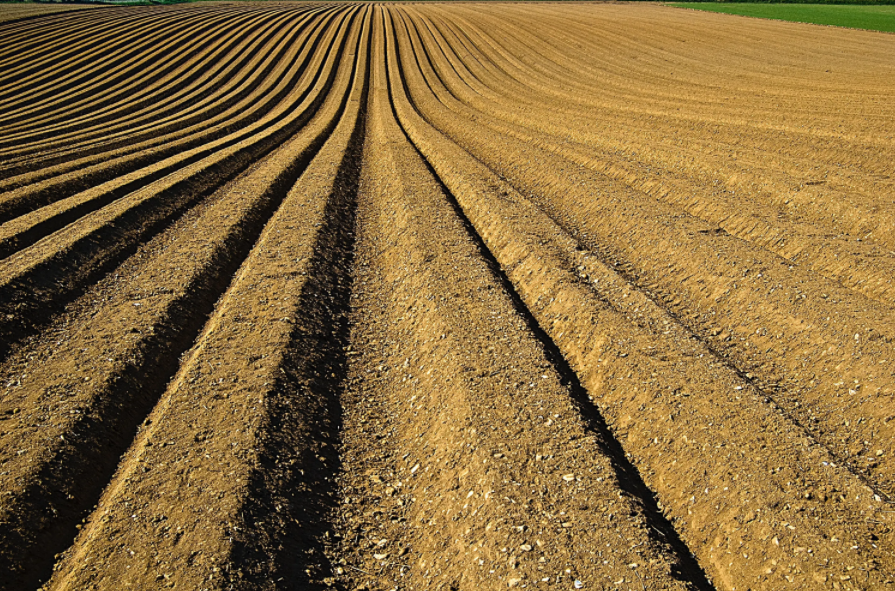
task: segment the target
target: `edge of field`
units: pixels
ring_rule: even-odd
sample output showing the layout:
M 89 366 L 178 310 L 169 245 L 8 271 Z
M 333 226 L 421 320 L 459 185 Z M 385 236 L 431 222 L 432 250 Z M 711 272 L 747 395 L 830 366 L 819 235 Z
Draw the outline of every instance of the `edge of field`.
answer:
M 895 5 L 839 4 L 752 3 L 706 2 L 675 2 L 665 4 L 671 7 L 698 10 L 723 14 L 806 24 L 820 25 L 888 33 L 895 33 Z
M 5 23 L 60 13 L 92 8 L 97 8 L 105 5 L 101 4 L 84 2 L 73 3 L 49 2 L 20 2 L 16 1 L 0 0 L 0 23 Z

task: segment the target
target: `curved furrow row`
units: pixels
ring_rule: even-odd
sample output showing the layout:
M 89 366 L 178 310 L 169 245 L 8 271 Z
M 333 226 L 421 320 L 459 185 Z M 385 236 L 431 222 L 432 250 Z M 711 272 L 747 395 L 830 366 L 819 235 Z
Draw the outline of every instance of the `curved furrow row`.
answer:
M 237 18 L 222 18 L 217 26 L 197 37 L 196 31 L 187 31 L 189 45 L 202 47 L 201 51 L 185 52 L 186 47 L 173 45 L 157 49 L 165 54 L 173 53 L 177 59 L 154 60 L 163 65 L 154 71 L 150 69 L 135 70 L 139 75 L 125 76 L 116 86 L 101 93 L 102 88 L 95 86 L 78 102 L 72 94 L 65 95 L 66 109 L 62 114 L 57 107 L 55 113 L 42 111 L 15 127 L 7 126 L 0 141 L 1 153 L 20 158 L 48 144 L 56 150 L 65 145 L 70 137 L 96 128 L 97 124 L 113 121 L 112 113 L 123 112 L 119 117 L 127 116 L 151 98 L 156 109 L 175 110 L 180 106 L 176 103 L 169 105 L 170 98 L 180 88 L 191 89 L 195 80 L 211 78 L 213 74 L 202 71 L 221 69 L 229 62 L 225 56 L 241 45 L 248 46 L 252 37 L 262 37 L 290 15 L 271 13 L 249 14 Z M 106 72 L 93 77 L 107 85 Z M 234 43 L 236 35 L 241 35 L 241 44 Z M 200 87 L 206 93 L 214 89 Z M 245 38 L 246 30 L 251 31 L 249 38 Z
M 208 63 L 210 67 L 221 68 L 220 64 L 202 56 L 211 55 L 221 56 L 216 59 L 227 61 L 223 56 L 227 54 L 226 50 L 222 52 L 219 48 L 227 48 L 232 49 L 234 45 L 232 41 L 227 43 L 223 42 L 228 36 L 232 36 L 234 32 L 249 36 L 247 40 L 260 35 L 260 31 L 254 31 L 248 32 L 236 25 L 247 22 L 264 23 L 269 23 L 285 18 L 300 11 L 286 12 L 273 10 L 234 14 L 220 20 L 215 28 L 207 34 L 207 39 L 213 39 L 215 43 L 210 43 L 206 40 L 202 42 L 200 48 L 176 52 L 172 59 L 165 60 L 165 67 L 183 64 L 190 66 L 195 63 Z M 50 124 L 52 119 L 48 117 L 37 117 L 24 125 L 36 128 L 43 127 L 54 129 Z M 150 89 L 167 79 L 158 76 L 152 77 L 147 76 L 145 81 L 154 83 Z M 82 119 L 89 120 L 92 113 L 85 113 L 79 117 L 72 117 L 76 122 Z M 28 138 L 27 131 L 18 131 L 16 137 Z M 316 11 L 309 9 L 300 12 L 311 13 Z M 108 105 L 100 101 L 99 103 L 105 109 Z M 133 98 L 137 98 L 142 95 L 136 92 Z M 182 66 L 178 71 L 189 71 Z M 148 89 L 140 89 L 140 93 L 145 93 Z M 57 126 L 65 122 L 57 122 Z M 102 81 L 102 76 L 96 79 Z M 189 49 L 185 45 L 182 49 Z
M 782 575 L 810 589 L 818 580 L 847 575 L 851 563 L 877 564 L 885 559 L 889 518 L 882 503 L 869 486 L 843 467 L 798 424 L 772 404 L 745 378 L 714 359 L 713 351 L 687 335 L 675 317 L 652 302 L 600 260 L 603 253 L 586 248 L 594 241 L 570 234 L 512 187 L 517 181 L 505 171 L 509 184 L 416 116 L 406 98 L 395 103 L 404 127 L 438 172 L 508 274 L 539 323 L 567 357 L 626 449 L 702 564 L 721 587 L 777 588 Z M 450 135 L 470 141 L 437 98 L 423 74 L 428 68 L 419 45 L 413 46 L 400 21 L 397 33 L 402 53 L 401 69 L 415 106 Z M 550 158 L 514 155 L 509 141 L 490 144 L 488 155 L 499 154 L 548 175 L 541 162 L 572 179 Z M 563 185 L 565 205 L 594 198 L 575 195 L 573 182 Z M 850 546 L 833 547 L 825 540 L 842 540 L 849 530 Z M 721 428 L 725 435 L 720 442 L 711 434 Z M 596 227 L 575 221 L 590 234 Z M 854 554 L 841 554 L 848 547 Z
M 879 148 L 892 142 L 872 147 L 864 145 L 886 141 L 876 131 L 888 115 L 876 111 L 854 117 L 855 126 L 867 120 L 867 131 L 849 145 L 840 128 L 818 138 L 815 131 L 776 138 L 766 131 L 757 136 L 752 129 L 758 124 L 750 122 L 731 125 L 729 109 L 722 126 L 716 125 L 683 139 L 680 132 L 688 127 L 687 120 L 679 117 L 680 107 L 665 113 L 654 111 L 644 126 L 656 127 L 655 119 L 671 119 L 672 127 L 667 127 L 662 134 L 651 133 L 643 142 L 637 139 L 646 129 L 631 128 L 631 110 L 624 105 L 621 122 L 618 117 L 605 118 L 605 113 L 618 109 L 605 101 L 600 113 L 592 110 L 583 118 L 581 110 L 569 110 L 554 104 L 554 112 L 546 119 L 562 124 L 558 114 L 575 119 L 577 127 L 571 132 L 566 124 L 562 137 L 572 135 L 591 146 L 618 155 L 631 154 L 667 171 L 690 169 L 703 184 L 717 184 L 720 172 L 724 183 L 721 188 L 749 195 L 758 191 L 758 196 L 770 202 L 786 216 L 796 213 L 820 225 L 838 227 L 837 232 L 853 232 L 856 238 L 878 240 L 891 247 L 890 229 L 893 218 L 890 203 L 875 198 L 882 191 L 891 190 L 891 183 L 873 174 L 837 174 L 838 178 L 817 182 L 803 172 L 816 169 L 825 152 L 833 159 L 830 166 L 843 167 L 844 151 L 851 155 L 867 149 L 879 154 Z M 785 164 L 785 172 L 781 172 L 781 144 L 788 148 L 812 146 L 801 159 Z M 753 149 L 759 142 L 771 139 L 773 143 L 760 153 L 747 151 L 740 140 L 745 133 L 751 136 L 748 146 Z M 532 74 L 524 70 L 517 76 L 523 86 L 531 86 Z M 614 128 L 622 129 L 625 136 L 610 142 L 606 134 Z M 540 90 L 556 93 L 557 83 L 547 81 Z M 799 180 L 810 183 L 792 190 L 793 174 Z M 589 100 L 593 93 L 579 95 L 578 100 Z M 689 114 L 690 118 L 700 123 L 706 118 Z M 880 162 L 887 171 L 889 159 L 880 158 Z M 760 169 L 756 167 L 758 157 L 765 161 Z M 753 181 L 760 170 L 761 185 Z M 600 126 L 590 126 L 588 121 L 593 118 Z M 831 123 L 841 126 L 841 115 Z M 830 140 L 835 140 L 836 149 L 829 149 Z M 768 101 L 763 94 L 758 105 Z M 816 112 L 812 111 L 812 121 L 817 121 Z M 743 101 L 743 97 L 736 97 L 736 105 Z
M 45 119 L 49 122 L 67 108 L 73 117 L 84 113 L 84 108 L 92 105 L 100 105 L 121 96 L 122 88 L 136 76 L 142 77 L 147 83 L 151 83 L 154 77 L 164 73 L 171 63 L 168 59 L 162 60 L 158 57 L 174 52 L 182 54 L 191 51 L 204 34 L 213 32 L 216 26 L 235 20 L 227 15 L 216 15 L 216 18 L 203 18 L 191 23 L 178 21 L 178 27 L 163 26 L 157 36 L 145 40 L 142 47 L 138 47 L 132 56 L 126 54 L 116 59 L 101 60 L 66 88 L 50 87 L 44 100 L 38 100 L 39 95 L 32 95 L 33 99 L 15 108 L 10 106 L 2 133 L 13 136 L 25 126 Z
M 48 589 L 82 588 L 98 581 L 115 586 L 153 586 L 157 572 L 180 587 L 228 589 L 235 585 L 265 586 L 270 577 L 291 588 L 307 588 L 314 560 L 295 560 L 316 546 L 300 533 L 320 520 L 312 511 L 315 495 L 323 497 L 327 468 L 318 457 L 332 440 L 337 402 L 329 393 L 334 381 L 320 370 L 338 371 L 339 326 L 349 285 L 343 281 L 351 255 L 352 205 L 357 178 L 356 151 L 363 140 L 363 116 L 366 88 L 367 27 L 354 54 L 345 56 L 355 65 L 351 94 L 334 133 L 288 194 L 238 273 L 121 464 L 92 517 L 57 567 Z M 272 295 L 260 305 L 253 305 L 259 291 Z M 173 472 L 154 469 L 170 463 Z M 301 514 L 307 520 L 301 524 L 292 520 Z M 320 474 L 315 491 L 312 472 Z M 165 557 L 156 565 L 154 556 Z M 82 568 L 86 558 L 92 567 Z
M 258 121 L 228 136 L 174 156 L 156 165 L 155 170 L 140 170 L 4 224 L 3 245 L 14 253 L 0 263 L 0 300 L 3 313 L 0 329 L 4 337 L 0 352 L 5 351 L 11 343 L 34 331 L 42 321 L 33 315 L 33 310 L 52 308 L 63 305 L 134 250 L 140 242 L 163 227 L 166 222 L 277 147 L 306 123 L 325 99 L 336 73 L 334 56 L 343 51 L 336 37 L 338 27 L 332 26 L 322 32 L 322 51 L 313 52 L 307 67 L 296 82 L 289 78 L 281 82 L 286 94 L 277 106 Z M 59 230 L 39 241 L 40 236 L 62 226 Z M 141 185 L 135 190 L 128 187 L 135 183 Z
M 689 120 L 680 118 L 680 112 L 684 110 L 680 106 L 669 113 L 658 113 L 660 119 L 670 118 L 676 127 L 669 127 L 665 136 L 654 135 L 646 142 L 636 142 L 636 134 L 631 131 L 640 131 L 630 128 L 630 110 L 625 106 L 623 113 L 625 120 L 621 128 L 627 135 L 622 139 L 613 143 L 612 147 L 615 152 L 635 152 L 642 157 L 654 157 L 657 145 L 667 143 L 667 138 L 678 136 L 681 129 L 686 129 Z M 742 136 L 754 123 L 744 128 L 741 123 L 737 128 L 730 126 L 730 121 L 724 121 L 724 127 L 715 126 L 709 130 L 711 135 L 691 136 L 685 141 L 698 145 L 699 149 L 692 150 L 693 158 L 681 157 L 688 155 L 688 148 L 679 138 L 672 144 L 667 145 L 669 150 L 674 150 L 671 154 L 675 156 L 674 166 L 664 165 L 666 169 L 698 166 L 706 163 L 705 159 L 697 157 L 706 152 L 720 152 L 717 145 L 720 140 L 719 135 L 726 134 L 725 128 L 736 129 L 733 139 Z M 789 147 L 806 145 L 814 137 L 810 134 L 803 134 L 798 137 L 780 138 L 766 152 L 771 161 L 762 171 L 765 175 L 774 175 L 781 177 L 774 167 L 774 163 L 780 159 L 780 152 L 779 147 L 781 143 Z M 583 126 L 587 126 L 590 117 L 601 120 L 602 128 L 594 128 L 593 137 L 605 136 L 612 127 L 619 128 L 619 119 L 607 119 L 598 112 L 591 111 L 586 118 L 582 118 L 580 111 L 572 111 L 564 109 L 560 105 L 555 105 L 559 114 L 565 112 L 571 117 L 575 117 L 578 123 Z M 839 197 L 847 197 L 848 206 L 837 204 L 837 198 L 828 199 L 829 205 L 835 207 L 836 217 L 844 217 L 845 221 L 852 220 L 856 223 L 864 225 L 869 220 L 865 208 L 849 213 L 849 208 L 855 208 L 854 200 L 846 194 L 840 193 Z M 821 147 L 813 148 L 804 161 L 809 164 L 802 168 L 809 170 L 816 168 L 817 152 L 821 149 L 828 152 L 836 158 L 837 168 L 843 165 L 843 155 L 841 150 L 827 150 L 831 139 L 836 139 L 836 146 L 844 143 L 845 138 L 833 136 L 820 138 Z M 729 152 L 739 152 L 738 157 L 751 166 L 755 166 L 754 158 L 744 152 L 742 144 L 734 139 L 730 144 L 737 146 L 718 155 L 725 159 L 720 163 L 712 163 L 714 167 L 708 170 L 718 172 L 717 167 L 729 167 L 731 162 L 738 162 L 729 158 Z M 742 173 L 746 170 L 741 168 L 739 175 L 732 173 L 726 176 L 725 182 L 733 188 L 739 183 L 741 188 L 752 191 L 759 187 L 746 185 L 740 181 L 748 180 L 749 176 Z M 853 121 L 860 122 L 866 118 L 884 121 L 885 115 L 877 112 L 857 117 Z M 881 139 L 879 135 L 869 131 L 860 141 L 866 143 Z M 782 193 L 780 203 L 791 201 L 790 190 L 788 186 Z M 750 141 L 748 145 L 753 145 L 771 135 L 766 132 Z M 815 190 L 808 186 L 807 196 L 816 200 Z M 857 153 L 859 147 L 864 148 L 860 144 L 848 150 L 849 154 Z M 602 107 L 605 114 L 607 107 L 611 110 L 618 110 L 609 103 Z M 652 119 L 645 125 L 654 126 L 656 113 L 652 113 Z M 878 128 L 881 123 L 874 124 L 870 122 L 870 129 Z M 528 74 L 524 72 L 522 76 L 523 81 L 528 82 Z M 699 118 L 689 114 L 690 119 L 699 122 Z M 766 196 L 768 192 L 767 187 L 762 187 L 762 191 Z M 705 141 L 704 137 L 713 137 L 709 142 Z M 847 179 L 839 178 L 837 184 Z M 784 208 L 790 210 L 795 204 Z M 825 215 L 827 223 L 831 216 Z M 737 96 L 737 105 L 742 99 Z M 579 97 L 578 101 L 583 100 L 587 97 Z M 556 83 L 551 86 L 556 91 Z M 591 97 L 596 96 L 592 93 L 587 94 Z M 806 202 L 799 205 L 804 207 Z M 881 158 L 880 162 L 887 162 Z M 602 143 L 607 142 L 603 138 Z M 886 235 L 885 231 L 880 233 Z M 863 233 L 869 231 L 865 229 Z
M 0 197 L 0 219 L 32 209 L 48 199 L 59 200 L 79 190 L 185 150 L 214 140 L 257 121 L 288 92 L 288 85 L 282 84 L 287 77 L 304 68 L 317 48 L 321 31 L 334 16 L 330 13 L 315 16 L 307 23 L 302 19 L 292 22 L 276 39 L 269 42 L 275 50 L 270 53 L 244 54 L 244 60 L 230 65 L 223 73 L 224 83 L 215 93 L 193 104 L 183 115 L 176 113 L 161 119 L 147 122 L 132 129 L 133 135 L 119 134 L 110 138 L 109 144 L 59 157 L 32 171 L 22 173 L 0 182 L 0 188 L 8 191 Z M 262 101 L 254 97 L 255 92 L 264 93 Z
M 28 143 L 11 136 L 0 144 L 6 144 L 8 156 L 2 173 L 8 177 L 60 162 L 102 151 L 108 152 L 121 145 L 134 144 L 142 137 L 162 136 L 165 130 L 182 129 L 199 120 L 209 126 L 215 112 L 233 104 L 240 94 L 232 92 L 252 76 L 259 77 L 259 63 L 277 63 L 269 57 L 277 55 L 276 46 L 282 52 L 292 44 L 292 37 L 315 21 L 313 12 L 309 12 L 304 18 L 296 19 L 294 14 L 283 15 L 264 24 L 250 21 L 246 25 L 252 33 L 248 34 L 241 27 L 234 27 L 229 37 L 221 40 L 221 45 L 215 53 L 197 56 L 197 62 L 186 64 L 164 76 L 159 76 L 156 84 L 150 79 L 136 78 L 129 83 L 144 88 L 123 101 L 109 102 L 113 97 L 104 97 L 104 108 L 90 112 L 88 116 L 67 118 L 60 126 L 43 126 L 27 134 L 34 142 Z
M 691 137 L 692 153 L 712 157 L 698 160 L 701 164 L 749 172 L 786 180 L 779 172 L 783 168 L 789 176 L 816 170 L 821 162 L 844 170 L 828 180 L 842 193 L 857 192 L 873 197 L 873 188 L 866 186 L 873 159 L 888 171 L 884 152 L 893 148 L 892 138 L 877 132 L 891 114 L 871 105 L 884 101 L 885 91 L 866 83 L 862 85 L 852 77 L 834 82 L 815 81 L 823 91 L 823 95 L 806 97 L 803 90 L 793 90 L 789 99 L 782 90 L 776 90 L 770 98 L 765 89 L 769 86 L 776 88 L 789 84 L 797 76 L 793 73 L 761 76 L 762 88 L 748 82 L 739 84 L 734 96 L 730 89 L 690 88 L 691 93 L 714 94 L 722 98 L 721 105 L 713 112 L 701 107 L 695 119 L 705 127 L 702 137 Z M 728 105 L 735 104 L 748 104 L 750 114 L 765 105 L 773 105 L 773 110 L 748 120 Z M 789 131 L 777 131 L 771 126 L 762 126 L 762 119 L 778 119 L 782 116 Z M 654 92 L 669 86 L 667 81 L 647 84 L 646 89 Z M 853 95 L 860 90 L 867 103 L 853 101 Z M 824 62 L 835 63 L 838 56 L 834 54 L 822 57 Z M 811 100 L 811 108 L 803 113 L 797 106 Z M 747 151 L 740 140 L 745 134 L 751 135 Z M 712 73 L 716 76 L 733 76 L 736 70 Z M 878 64 L 882 71 L 891 68 L 891 64 Z M 843 115 L 850 119 L 847 127 L 842 125 Z M 669 136 L 678 135 L 674 128 L 668 128 Z M 655 113 L 664 118 L 669 109 Z M 733 117 L 739 117 L 740 121 L 731 126 Z M 761 136 L 754 133 L 754 129 L 762 129 Z M 687 154 L 678 143 L 677 149 Z M 780 149 L 781 144 L 786 145 L 785 152 Z M 850 167 L 847 159 L 853 159 Z
M 566 375 L 545 350 L 457 213 L 450 197 L 404 135 L 392 112 L 386 62 L 386 37 L 393 56 L 394 42 L 388 22 L 379 24 L 372 58 L 375 66 L 359 202 L 356 320 L 350 344 L 360 354 L 351 360 L 345 406 L 350 409 L 343 432 L 345 513 L 348 521 L 340 530 L 346 553 L 357 557 L 343 578 L 347 586 L 495 589 L 546 581 L 575 587 L 644 582 L 654 589 L 690 589 L 699 573 L 677 571 L 690 559 L 653 532 L 656 521 L 635 493 L 628 497 L 619 457 L 611 455 L 604 434 L 577 409 Z M 364 514 L 363 502 L 375 498 L 381 514 Z M 380 440 L 380 450 L 363 444 L 372 436 Z
M 0 4 L 0 568 L 0 591 L 24 589 L 490 589 L 881 590 L 895 581 L 895 372 L 895 258 L 891 121 L 895 56 L 888 36 L 729 17 L 640 4 L 383 4 L 242 2 L 103 8 L 3 22 L 17 12 Z
M 171 34 L 176 38 L 179 32 L 203 21 L 201 14 L 187 18 L 175 12 L 163 17 L 147 18 L 144 26 L 138 27 L 129 23 L 109 29 L 108 33 L 83 47 L 73 47 L 69 41 L 61 54 L 52 56 L 52 72 L 41 59 L 28 64 L 34 71 L 10 71 L 4 88 L 0 88 L 0 105 L 4 110 L 0 120 L 0 129 L 15 123 L 25 115 L 30 108 L 38 109 L 48 102 L 57 100 L 59 93 L 67 93 L 75 91 L 94 80 L 96 72 L 109 72 L 114 74 L 117 69 L 125 68 L 156 41 L 165 39 L 167 34 Z M 28 100 L 22 101 L 22 91 L 27 92 Z M 89 53 L 92 48 L 99 50 L 95 56 Z
M 660 200 L 682 208 L 690 214 L 715 224 L 728 233 L 751 242 L 793 262 L 799 262 L 847 287 L 890 306 L 895 304 L 895 286 L 891 280 L 895 269 L 895 258 L 875 256 L 879 247 L 852 240 L 830 241 L 823 228 L 812 224 L 781 219 L 779 210 L 762 203 L 749 202 L 749 208 L 744 208 L 743 200 L 724 191 L 712 188 L 707 191 L 687 178 L 655 178 L 648 167 L 616 158 L 610 153 L 597 153 L 592 146 L 569 139 L 569 129 L 542 123 L 535 128 L 546 134 L 533 134 L 524 124 L 532 120 L 531 113 L 522 116 L 513 108 L 519 103 L 512 98 L 490 95 L 486 102 L 482 97 L 485 90 L 478 85 L 469 88 L 470 75 L 462 78 L 456 74 L 463 65 L 455 52 L 446 59 L 451 67 L 442 76 L 457 97 L 478 112 L 490 111 L 500 119 L 481 120 L 495 130 L 539 146 Z M 450 44 L 440 36 L 431 46 L 447 48 Z
M 880 458 L 861 441 L 875 441 L 877 449 L 888 449 L 891 444 L 890 413 L 883 403 L 893 390 L 894 377 L 885 362 L 891 351 L 891 312 L 783 259 L 744 246 L 725 234 L 719 234 L 699 220 L 682 216 L 642 194 L 637 193 L 530 144 L 479 129 L 474 138 L 454 122 L 450 133 L 526 193 L 538 196 L 538 201 L 577 238 L 617 262 L 643 286 L 657 293 L 685 323 L 743 374 L 751 374 L 824 443 L 889 494 L 892 480 L 886 457 Z M 809 294 L 824 303 L 828 300 L 844 304 L 838 310 L 805 301 Z M 508 147 L 500 154 L 485 146 L 488 135 Z M 844 404 L 843 395 L 857 384 L 866 388 Z M 667 250 L 638 247 L 638 240 L 666 245 Z M 851 421 L 867 423 L 866 431 L 851 428 Z M 853 351 L 854 355 L 829 357 L 831 351 Z M 508 163 L 521 161 L 537 163 L 523 169 Z M 669 252 L 686 252 L 687 256 L 667 257 Z M 832 313 L 838 316 L 833 323 L 826 319 Z M 853 384 L 843 390 L 845 378 Z
M 5 459 L 1 478 L 7 495 L 0 518 L 10 526 L 1 543 L 5 567 L 19 576 L 19 584 L 43 575 L 53 556 L 72 537 L 75 524 L 96 499 L 132 436 L 132 430 L 152 408 L 177 364 L 179 353 L 188 347 L 240 262 L 245 258 L 264 226 L 345 112 L 351 79 L 363 75 L 363 65 L 355 64 L 361 24 L 355 17 L 349 34 L 346 21 L 334 43 L 345 50 L 334 54 L 320 67 L 337 69 L 332 87 L 318 113 L 303 129 L 237 179 L 226 185 L 196 210 L 151 241 L 112 275 L 75 302 L 74 308 L 48 332 L 63 330 L 67 336 L 41 363 L 42 373 L 33 373 L 6 392 L 1 404 L 4 410 L 19 409 L 7 423 L 0 444 Z M 13 367 L 26 363 L 34 348 L 26 345 L 7 365 Z M 54 391 L 68 391 L 68 395 L 46 403 L 47 387 Z M 112 336 L 130 331 L 133 338 L 117 340 Z
M 714 64 L 703 64 L 654 47 L 646 47 L 641 43 L 630 43 L 615 35 L 614 41 L 621 55 L 638 49 L 644 58 L 635 78 L 630 76 L 631 66 L 627 67 L 629 85 L 641 94 L 627 95 L 609 85 L 606 93 L 595 98 L 601 103 L 629 103 L 633 99 L 643 104 L 646 94 L 651 97 L 649 113 L 662 114 L 667 107 L 678 106 L 690 93 L 702 91 L 704 95 L 697 98 L 698 114 L 687 114 L 708 126 L 714 118 L 728 125 L 735 123 L 759 126 L 767 124 L 745 118 L 725 105 L 725 93 L 730 91 L 717 84 L 704 85 L 694 84 L 687 80 L 677 88 L 670 87 L 668 82 L 677 81 L 665 72 L 657 72 L 660 63 L 674 60 L 684 67 L 704 70 L 700 79 L 705 80 L 709 75 L 732 75 L 740 65 L 734 59 L 723 69 Z M 581 88 L 586 94 L 576 97 L 573 92 L 569 99 L 586 100 L 594 95 L 580 83 L 585 80 L 607 84 L 606 75 L 622 78 L 622 72 L 610 64 L 599 67 L 571 52 L 569 47 L 564 51 L 555 47 L 570 29 L 586 30 L 579 24 L 564 22 L 553 31 L 545 21 L 539 30 L 527 23 L 517 27 L 507 27 L 505 23 L 513 19 L 480 19 L 487 25 L 492 42 L 505 47 L 520 44 L 526 47 L 526 54 L 510 48 L 511 53 L 525 56 L 525 66 L 537 69 L 546 79 L 567 80 L 568 88 Z M 840 142 L 849 138 L 829 129 L 829 124 L 840 122 L 841 112 L 837 112 L 836 103 L 844 103 L 845 96 L 836 97 L 835 90 L 846 91 L 851 87 L 839 84 L 822 84 L 826 91 L 835 91 L 824 98 L 829 105 L 819 105 L 809 113 L 795 112 L 794 116 L 814 123 L 806 130 L 799 130 L 800 125 L 788 122 L 791 132 L 800 134 L 799 146 L 817 149 L 811 140 L 837 138 Z M 865 130 L 861 141 L 871 145 L 892 145 L 891 140 L 873 133 L 873 127 L 886 119 L 879 111 L 862 106 L 854 113 L 866 116 L 868 120 L 856 121 L 855 125 Z M 779 89 L 775 100 L 796 102 L 801 99 L 802 88 Z M 778 74 L 765 76 L 774 86 L 793 87 L 793 78 Z M 678 93 L 678 100 L 665 105 L 659 98 L 665 90 Z M 884 92 L 866 84 L 867 99 L 882 98 Z M 579 37 L 570 37 L 580 53 L 590 41 Z M 556 77 L 557 67 L 566 70 L 566 76 Z M 605 48 L 598 48 L 592 55 L 606 55 Z M 601 36 L 613 37 L 611 31 L 601 31 Z M 774 111 L 756 113 L 770 118 Z M 776 108 L 795 106 L 776 103 Z M 630 105 L 629 112 L 643 107 Z M 747 95 L 742 99 L 750 102 L 755 99 Z M 493 31 L 507 34 L 494 36 Z M 584 55 L 591 57 L 591 52 L 583 51 Z M 804 80 L 798 80 L 796 84 L 804 84 Z
M 97 35 L 115 22 L 125 22 L 128 18 L 128 10 L 112 10 L 102 12 L 59 15 L 54 18 L 46 18 L 27 23 L 25 30 L 17 34 L 12 33 L 5 37 L 8 41 L 0 51 L 0 63 L 4 68 L 4 75 L 19 72 L 13 68 L 18 65 L 35 69 L 28 64 L 37 56 L 49 56 L 54 49 L 67 42 L 78 39 L 86 42 L 90 35 Z M 5 31 L 11 25 L 3 25 Z
M 63 202 L 87 188 L 92 194 L 75 198 L 75 203 L 105 195 L 106 201 L 117 198 L 199 159 L 207 153 L 207 147 L 216 143 L 233 144 L 246 135 L 245 129 L 264 124 L 270 120 L 284 117 L 285 110 L 281 108 L 278 116 L 275 108 L 296 92 L 293 86 L 299 78 L 303 80 L 298 86 L 300 90 L 316 72 L 307 65 L 321 56 L 314 54 L 325 45 L 326 28 L 334 14 L 321 16 L 310 28 L 297 30 L 298 38 L 280 47 L 278 52 L 265 55 L 254 71 L 249 63 L 244 69 L 244 76 L 235 79 L 236 87 L 228 89 L 240 100 L 215 116 L 176 132 L 46 169 L 34 174 L 23 175 L 9 180 L 12 190 L 0 195 L 0 219 L 9 220 L 53 202 Z M 253 92 L 264 92 L 263 99 L 257 100 Z M 37 219 L 42 219 L 48 214 L 36 212 Z
M 36 26 L 36 30 L 29 31 L 18 39 L 10 35 L 9 44 L 4 44 L 3 51 L 10 57 L 3 63 L 4 69 L 0 82 L 28 74 L 47 74 L 40 68 L 55 59 L 58 63 L 66 63 L 69 69 L 78 64 L 90 64 L 89 60 L 78 60 L 80 50 L 89 49 L 100 53 L 110 49 L 101 43 L 102 39 L 116 39 L 116 33 L 123 34 L 135 28 L 137 32 L 159 20 L 177 22 L 178 16 L 190 19 L 211 17 L 216 13 L 226 13 L 234 16 L 248 12 L 257 12 L 257 8 L 248 10 L 232 5 L 216 8 L 207 6 L 175 7 L 166 6 L 138 7 L 128 9 L 110 8 L 100 12 L 76 14 L 62 22 L 43 21 Z M 309 8 L 313 5 L 304 5 Z
M 8 7 L 5 7 L 0 16 L 0 23 L 3 23 L 4 31 L 15 32 L 20 32 L 28 29 L 29 22 L 37 18 L 46 19 L 49 14 L 58 13 L 74 12 L 80 9 L 87 8 L 94 8 L 97 6 L 84 4 L 79 5 L 63 4 L 60 5 L 23 3 Z

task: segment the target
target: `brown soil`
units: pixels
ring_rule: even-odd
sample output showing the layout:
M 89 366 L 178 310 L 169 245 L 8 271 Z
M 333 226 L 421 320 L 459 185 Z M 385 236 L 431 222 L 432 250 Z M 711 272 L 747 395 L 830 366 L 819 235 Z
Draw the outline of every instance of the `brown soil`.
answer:
M 46 15 L 0 23 L 0 572 L 0 589 L 605 589 L 884 589 L 895 585 L 895 372 L 895 201 L 895 53 L 891 36 L 695 13 L 657 6 L 572 3 L 369 5 L 263 2 L 108 8 Z
M 101 6 L 90 4 L 59 4 L 13 3 L 5 3 L 0 5 L 0 22 L 14 21 L 39 16 L 43 16 L 51 14 L 91 8 L 97 8 Z

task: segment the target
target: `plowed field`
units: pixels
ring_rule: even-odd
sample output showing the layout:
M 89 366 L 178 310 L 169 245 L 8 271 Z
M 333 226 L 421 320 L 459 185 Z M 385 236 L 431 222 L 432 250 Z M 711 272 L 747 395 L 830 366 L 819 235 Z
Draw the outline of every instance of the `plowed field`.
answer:
M 89 8 L 98 8 L 100 5 L 61 3 L 52 4 L 48 3 L 41 3 L 24 2 L 20 3 L 0 4 L 0 22 L 27 19 L 32 17 L 46 15 L 59 12 L 65 12 Z
M 560 589 L 702 590 L 887 589 L 895 584 L 895 36 L 744 19 L 650 5 L 218 3 L 63 12 L 0 24 L 0 567 L 0 589 Z

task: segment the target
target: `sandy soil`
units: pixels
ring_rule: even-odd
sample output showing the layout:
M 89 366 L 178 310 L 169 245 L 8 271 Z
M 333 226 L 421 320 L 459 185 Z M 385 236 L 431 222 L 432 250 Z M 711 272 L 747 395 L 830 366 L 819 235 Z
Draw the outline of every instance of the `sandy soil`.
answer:
M 102 6 L 90 4 L 51 4 L 47 3 L 43 4 L 31 3 L 4 3 L 0 5 L 0 22 L 14 21 L 39 16 L 85 9 L 92 8 L 97 8 Z
M 0 589 L 506 589 L 884 589 L 895 584 L 895 403 L 895 204 L 895 46 L 890 35 L 733 18 L 655 6 L 575 3 L 367 5 L 265 2 L 110 8 L 48 15 L 0 24 L 0 570 Z

